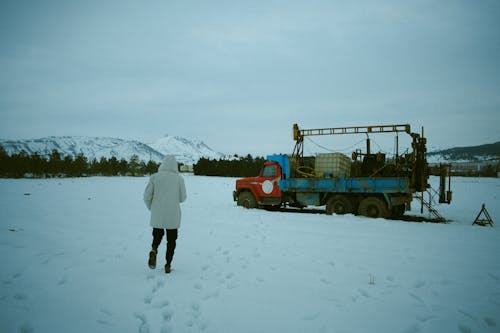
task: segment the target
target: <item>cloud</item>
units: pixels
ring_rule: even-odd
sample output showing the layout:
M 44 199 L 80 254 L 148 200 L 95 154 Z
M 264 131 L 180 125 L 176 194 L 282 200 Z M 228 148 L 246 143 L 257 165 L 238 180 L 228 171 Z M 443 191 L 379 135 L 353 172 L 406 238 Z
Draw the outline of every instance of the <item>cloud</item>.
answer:
M 329 127 L 409 122 L 415 127 L 426 126 L 433 142 L 443 145 L 452 142 L 462 145 L 483 143 L 497 136 L 496 124 L 499 120 L 500 62 L 500 25 L 498 21 L 500 5 L 492 2 L 421 2 L 379 1 L 356 3 L 341 1 L 260 1 L 243 3 L 230 1 L 173 3 L 160 1 L 79 2 L 51 1 L 42 3 L 34 2 L 4 4 L 1 11 L 0 48 L 0 114 L 3 119 L 0 130 L 5 137 L 57 135 L 63 131 L 56 124 L 64 124 L 64 134 L 131 136 L 153 140 L 166 132 L 203 140 L 221 152 L 256 153 L 287 151 L 292 143 L 288 132 L 295 121 L 305 128 Z M 27 124 L 29 118 L 37 119 L 37 127 Z

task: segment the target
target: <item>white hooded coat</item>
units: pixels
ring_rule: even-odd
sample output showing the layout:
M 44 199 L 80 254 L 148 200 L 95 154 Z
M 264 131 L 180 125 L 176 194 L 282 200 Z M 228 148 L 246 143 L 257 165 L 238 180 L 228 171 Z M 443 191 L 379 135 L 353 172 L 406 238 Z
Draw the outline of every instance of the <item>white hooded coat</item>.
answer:
M 144 201 L 147 207 L 151 212 L 150 224 L 153 228 L 170 229 L 178 229 L 180 225 L 181 215 L 180 203 L 186 201 L 186 191 L 183 177 L 179 174 L 177 162 L 173 155 L 166 155 L 157 172 L 151 176 L 144 193 Z

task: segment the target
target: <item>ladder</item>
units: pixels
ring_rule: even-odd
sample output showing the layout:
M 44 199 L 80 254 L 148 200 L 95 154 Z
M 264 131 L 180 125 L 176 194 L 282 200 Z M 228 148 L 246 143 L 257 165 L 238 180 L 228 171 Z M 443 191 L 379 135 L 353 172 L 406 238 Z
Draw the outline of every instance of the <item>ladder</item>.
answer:
M 448 221 L 433 207 L 436 203 L 434 198 L 437 196 L 439 197 L 439 193 L 430 186 L 425 192 L 415 192 L 413 197 L 421 202 L 421 212 L 422 214 L 425 206 L 433 222 L 444 222 Z M 424 193 L 428 193 L 428 199 L 426 199 Z

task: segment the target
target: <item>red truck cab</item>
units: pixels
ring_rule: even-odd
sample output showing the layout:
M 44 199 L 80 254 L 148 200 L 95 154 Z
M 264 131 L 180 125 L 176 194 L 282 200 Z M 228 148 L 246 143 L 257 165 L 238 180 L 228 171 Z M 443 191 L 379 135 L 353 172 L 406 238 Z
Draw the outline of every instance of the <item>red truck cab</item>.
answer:
M 257 177 L 250 177 L 236 180 L 236 189 L 233 193 L 233 200 L 236 201 L 239 206 L 243 206 L 247 208 L 255 208 L 260 206 L 275 207 L 280 207 L 282 200 L 282 194 L 279 185 L 279 180 L 281 179 L 282 171 L 278 162 L 266 161 L 264 164 L 262 169 Z

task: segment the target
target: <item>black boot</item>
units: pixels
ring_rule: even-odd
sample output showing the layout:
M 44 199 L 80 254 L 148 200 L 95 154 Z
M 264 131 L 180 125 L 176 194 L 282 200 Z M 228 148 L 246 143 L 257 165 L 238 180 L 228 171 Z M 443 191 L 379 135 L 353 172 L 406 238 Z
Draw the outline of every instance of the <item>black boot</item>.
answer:
M 156 259 L 157 251 L 153 249 L 153 250 L 150 251 L 149 256 L 148 264 L 149 268 L 154 269 L 155 269 L 156 265 Z

